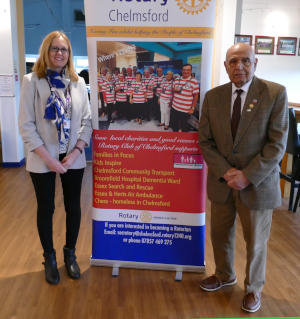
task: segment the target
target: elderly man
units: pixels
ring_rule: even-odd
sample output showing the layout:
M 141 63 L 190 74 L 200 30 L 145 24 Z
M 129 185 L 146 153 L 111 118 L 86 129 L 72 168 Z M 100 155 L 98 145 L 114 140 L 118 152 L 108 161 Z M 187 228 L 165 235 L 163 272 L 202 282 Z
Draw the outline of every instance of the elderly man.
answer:
M 231 82 L 208 91 L 204 99 L 199 129 L 199 142 L 208 167 L 208 175 L 207 186 L 208 196 L 211 201 L 211 238 L 213 246 L 215 263 L 215 274 L 203 280 L 199 286 L 206 291 L 215 291 L 226 286 L 234 285 L 237 281 L 234 265 L 235 220 L 238 212 L 240 219 L 246 244 L 247 256 L 246 275 L 244 283 L 245 293 L 242 304 L 242 309 L 248 312 L 255 312 L 261 307 L 261 294 L 265 281 L 265 274 L 267 250 L 267 243 L 270 232 L 273 209 L 281 204 L 281 197 L 279 181 L 279 163 L 284 154 L 288 130 L 288 114 L 287 97 L 285 88 L 278 84 L 260 79 L 254 76 L 257 64 L 257 60 L 251 47 L 246 44 L 239 43 L 233 46 L 227 51 L 225 67 Z

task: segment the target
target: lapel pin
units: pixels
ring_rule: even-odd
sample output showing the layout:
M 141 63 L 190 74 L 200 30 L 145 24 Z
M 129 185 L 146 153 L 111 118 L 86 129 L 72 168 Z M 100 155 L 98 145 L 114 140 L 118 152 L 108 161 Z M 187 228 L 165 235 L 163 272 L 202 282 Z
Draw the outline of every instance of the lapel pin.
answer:
M 256 103 L 257 105 L 257 99 L 253 99 L 251 105 L 250 103 L 247 109 L 247 112 L 251 112 L 255 105 Z
M 251 105 L 250 103 L 247 109 L 247 112 L 251 112 L 254 107 L 254 104 L 251 103 Z

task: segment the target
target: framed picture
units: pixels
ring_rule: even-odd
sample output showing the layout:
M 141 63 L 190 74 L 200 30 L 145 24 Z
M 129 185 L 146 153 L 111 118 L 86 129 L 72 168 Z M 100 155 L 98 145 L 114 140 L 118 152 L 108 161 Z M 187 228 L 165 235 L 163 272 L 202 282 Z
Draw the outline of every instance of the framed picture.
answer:
M 237 34 L 235 35 L 234 44 L 239 43 L 246 43 L 250 45 L 252 45 L 252 35 L 241 35 Z
M 277 55 L 295 55 L 296 53 L 297 38 L 295 37 L 278 37 L 277 50 Z M 299 52 L 298 53 L 299 55 Z
M 275 39 L 274 37 L 264 36 L 255 36 L 255 53 L 258 54 L 274 54 L 274 45 Z

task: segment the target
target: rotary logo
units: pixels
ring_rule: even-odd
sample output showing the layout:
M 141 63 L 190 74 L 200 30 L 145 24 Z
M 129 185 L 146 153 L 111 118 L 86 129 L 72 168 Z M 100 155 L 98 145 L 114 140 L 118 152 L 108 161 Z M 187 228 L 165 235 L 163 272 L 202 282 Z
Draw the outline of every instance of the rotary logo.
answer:
M 141 221 L 145 223 L 147 223 L 151 222 L 152 218 L 152 214 L 151 213 L 147 211 L 143 211 L 142 213 L 141 211 L 140 217 Z
M 176 0 L 178 5 L 182 11 L 187 13 L 188 14 L 193 14 L 191 15 L 198 14 L 207 8 L 210 4 L 210 1 L 212 0 Z

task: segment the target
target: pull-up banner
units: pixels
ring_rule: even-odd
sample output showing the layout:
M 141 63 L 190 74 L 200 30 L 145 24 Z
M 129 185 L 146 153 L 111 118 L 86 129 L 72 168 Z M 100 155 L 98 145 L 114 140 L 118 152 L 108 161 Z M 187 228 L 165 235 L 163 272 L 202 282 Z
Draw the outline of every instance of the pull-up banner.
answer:
M 96 265 L 106 265 L 114 267 L 129 267 L 186 271 L 202 271 L 204 267 L 205 200 L 206 168 L 197 139 L 199 108 L 205 92 L 210 89 L 215 11 L 215 0 L 192 1 L 178 0 L 85 0 L 85 8 L 93 121 L 93 238 L 91 264 Z

